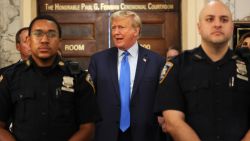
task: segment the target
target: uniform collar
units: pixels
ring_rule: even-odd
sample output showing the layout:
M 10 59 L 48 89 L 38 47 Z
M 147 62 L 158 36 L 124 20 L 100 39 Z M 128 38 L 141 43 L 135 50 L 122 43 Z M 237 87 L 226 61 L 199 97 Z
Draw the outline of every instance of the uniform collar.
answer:
M 206 59 L 207 57 L 207 56 L 201 47 L 200 45 L 199 47 L 193 50 L 193 55 L 192 55 L 194 60 L 198 60 L 197 61 Z
M 194 49 L 193 54 L 193 59 L 197 61 L 199 61 L 206 60 L 204 61 L 212 62 L 211 60 L 204 51 L 200 45 L 198 48 Z M 225 62 L 227 60 L 235 59 L 237 56 L 234 55 L 233 51 L 229 48 L 225 55 L 221 60 L 217 61 L 218 62 Z
M 65 68 L 65 63 L 61 58 L 61 57 L 57 55 L 55 58 L 55 59 L 51 67 L 47 67 L 51 69 L 50 70 L 57 68 L 55 67 L 59 67 L 59 68 L 64 70 Z M 39 68 L 33 58 L 30 56 L 28 60 L 24 61 L 25 65 L 26 65 L 26 69 L 33 67 L 35 68 Z

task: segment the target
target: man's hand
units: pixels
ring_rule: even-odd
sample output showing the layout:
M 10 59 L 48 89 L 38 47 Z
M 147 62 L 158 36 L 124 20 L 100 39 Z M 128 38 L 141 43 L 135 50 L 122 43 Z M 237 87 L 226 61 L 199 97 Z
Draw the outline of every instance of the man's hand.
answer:
M 0 121 L 0 141 L 16 141 L 9 131 L 7 130 L 6 129 L 6 124 L 5 123 Z
M 163 132 L 166 133 L 167 133 L 166 124 L 166 123 L 163 117 L 159 116 L 156 118 L 158 118 L 158 122 L 161 127 Z

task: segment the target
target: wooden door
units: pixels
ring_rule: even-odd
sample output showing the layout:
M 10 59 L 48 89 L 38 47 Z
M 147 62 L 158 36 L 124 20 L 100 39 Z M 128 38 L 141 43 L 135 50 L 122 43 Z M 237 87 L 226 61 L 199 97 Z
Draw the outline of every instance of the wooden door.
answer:
M 48 14 L 54 16 L 59 22 L 62 28 L 62 40 L 61 49 L 63 57 L 80 62 L 81 66 L 85 69 L 88 67 L 90 56 L 99 51 L 109 48 L 113 46 L 112 39 L 110 35 L 110 23 L 109 18 L 112 12 L 119 10 L 128 10 L 135 11 L 141 17 L 143 25 L 140 40 L 139 38 L 139 43 L 145 47 L 162 55 L 165 56 L 166 52 L 169 47 L 174 47 L 179 50 L 181 49 L 180 8 L 180 0 L 37 0 L 38 11 L 38 15 L 43 14 Z

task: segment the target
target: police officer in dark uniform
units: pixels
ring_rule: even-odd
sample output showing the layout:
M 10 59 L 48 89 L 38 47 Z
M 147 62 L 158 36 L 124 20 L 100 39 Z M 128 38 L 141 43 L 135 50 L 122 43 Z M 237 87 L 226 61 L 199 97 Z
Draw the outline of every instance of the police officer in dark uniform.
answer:
M 91 82 L 91 78 L 87 73 L 82 71 L 77 63 L 73 62 L 66 62 L 62 61 L 57 52 L 59 47 L 61 35 L 61 29 L 55 18 L 45 15 L 43 16 L 39 16 L 30 23 L 28 42 L 30 43 L 32 55 L 29 59 L 20 63 L 8 70 L 7 70 L 5 74 L 0 76 L 0 140 L 9 141 L 90 141 L 94 132 L 94 123 L 99 117 L 94 92 L 94 88 Z M 12 119 L 13 126 L 12 133 L 7 130 L 6 124 L 10 119 Z
M 164 130 L 172 136 L 173 140 L 184 141 L 233 141 L 250 140 L 250 133 L 249 129 L 250 118 L 249 114 L 250 108 L 250 98 L 249 67 L 245 60 L 228 48 L 228 42 L 232 34 L 233 28 L 232 17 L 228 8 L 221 1 L 211 1 L 202 9 L 199 19 L 198 27 L 201 38 L 201 46 L 190 51 L 185 52 L 173 60 L 166 63 L 162 73 L 161 83 L 158 92 L 156 110 L 157 114 L 163 114 L 165 122 Z
M 1 68 L 0 69 L 0 74 L 3 74 L 5 70 L 6 70 L 12 67 L 20 62 L 24 60 L 27 60 L 29 58 L 31 51 L 30 53 L 30 48 L 28 44 L 27 44 L 28 28 L 29 27 L 24 27 L 20 29 L 19 29 L 17 33 L 16 34 L 15 38 L 16 42 L 16 48 L 20 53 L 20 55 L 21 59 L 17 62 L 8 66 Z

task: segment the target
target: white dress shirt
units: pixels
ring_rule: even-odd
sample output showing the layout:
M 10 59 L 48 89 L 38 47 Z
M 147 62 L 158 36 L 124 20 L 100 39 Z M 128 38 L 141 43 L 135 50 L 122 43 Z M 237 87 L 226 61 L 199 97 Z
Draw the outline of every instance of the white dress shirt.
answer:
M 128 57 L 129 64 L 130 66 L 130 93 L 131 91 L 130 96 L 132 93 L 133 87 L 135 76 L 137 64 L 138 56 L 138 43 L 136 42 L 132 47 L 127 50 L 128 51 L 130 55 Z M 118 49 L 118 66 L 117 64 L 118 70 L 118 80 L 120 80 L 120 71 L 121 63 L 123 56 L 123 54 L 124 50 L 122 50 Z

